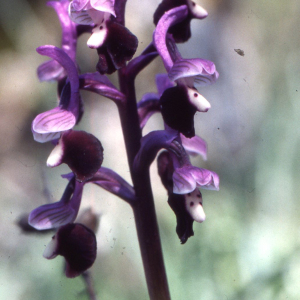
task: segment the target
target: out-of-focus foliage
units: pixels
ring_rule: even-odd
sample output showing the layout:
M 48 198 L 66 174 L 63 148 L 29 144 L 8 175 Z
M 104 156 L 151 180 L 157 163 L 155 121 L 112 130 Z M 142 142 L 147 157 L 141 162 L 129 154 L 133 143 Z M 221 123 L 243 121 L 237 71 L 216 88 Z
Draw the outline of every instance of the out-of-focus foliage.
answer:
M 175 216 L 168 206 L 166 193 L 157 177 L 155 165 L 151 169 L 158 216 L 171 293 L 174 300 L 256 299 L 260 300 L 295 299 L 300 297 L 299 277 L 300 273 L 299 197 L 300 191 L 299 127 L 300 111 L 300 7 L 297 0 L 281 1 L 196 0 L 210 12 L 208 18 L 202 21 L 192 21 L 192 43 L 179 46 L 184 57 L 200 57 L 214 61 L 220 74 L 217 84 L 199 90 L 213 105 L 208 113 L 195 115 L 196 132 L 209 142 L 208 161 L 194 160 L 195 165 L 211 169 L 221 176 L 220 192 L 202 192 L 207 219 L 203 224 L 194 224 L 195 235 L 185 245 L 181 245 L 175 232 Z M 0 223 L 0 294 L 2 299 L 86 299 L 82 278 L 66 279 L 62 273 L 63 259 L 47 261 L 41 255 L 52 234 L 25 236 L 15 224 L 20 215 L 47 201 L 45 187 L 49 188 L 51 201 L 59 199 L 67 182 L 58 175 L 68 172 L 67 166 L 47 170 L 44 163 L 53 146 L 33 142 L 30 125 L 36 113 L 56 106 L 55 84 L 39 83 L 36 76 L 36 68 L 44 59 L 35 52 L 36 47 L 46 44 L 60 45 L 60 27 L 54 10 L 46 6 L 46 1 L 9 0 L 0 2 L 0 155 L 1 208 Z M 103 299 L 148 299 L 132 212 L 126 204 L 96 187 L 88 187 L 84 192 L 83 201 L 85 206 L 93 204 L 102 217 L 98 234 L 98 259 L 92 270 L 96 290 Z M 85 114 L 80 128 L 87 129 L 100 139 L 105 150 L 104 166 L 111 167 L 130 181 L 116 106 L 110 101 L 84 92 Z M 138 54 L 150 42 L 153 28 L 151 14 L 160 1 L 148 1 L 128 0 L 127 26 L 139 39 Z M 155 92 L 154 73 L 163 72 L 160 60 L 156 60 L 137 80 L 137 91 L 139 99 L 145 92 Z M 85 46 L 86 37 L 80 37 L 78 56 L 82 71 L 92 70 L 96 62 L 96 54 Z M 144 132 L 162 127 L 162 121 L 159 116 L 153 116 Z M 242 49 L 245 55 L 241 56 L 233 49 Z

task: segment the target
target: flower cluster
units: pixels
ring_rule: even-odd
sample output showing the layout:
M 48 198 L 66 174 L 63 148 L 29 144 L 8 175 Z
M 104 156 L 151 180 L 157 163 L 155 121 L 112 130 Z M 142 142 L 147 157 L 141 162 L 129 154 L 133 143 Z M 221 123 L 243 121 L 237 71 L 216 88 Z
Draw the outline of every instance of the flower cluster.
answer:
M 38 53 L 51 59 L 38 67 L 38 76 L 41 81 L 56 81 L 58 86 L 58 103 L 56 107 L 37 116 L 32 123 L 33 138 L 40 143 L 51 142 L 55 145 L 47 161 L 47 166 L 56 167 L 63 163 L 67 164 L 72 172 L 62 176 L 69 181 L 60 201 L 43 205 L 33 210 L 29 216 L 29 224 L 39 230 L 57 230 L 43 256 L 50 259 L 62 254 L 66 261 L 66 276 L 71 277 L 78 276 L 92 265 L 96 258 L 97 245 L 94 232 L 83 224 L 76 222 L 85 184 L 93 183 L 129 203 L 135 210 L 136 204 L 140 199 L 133 179 L 133 187 L 114 171 L 102 166 L 104 158 L 101 142 L 93 135 L 84 131 L 74 129 L 84 117 L 84 103 L 79 90 L 86 90 L 113 100 L 121 112 L 124 107 L 134 107 L 134 114 L 127 116 L 127 120 L 137 120 L 138 128 L 134 129 L 140 137 L 136 142 L 138 148 L 129 162 L 132 178 L 148 169 L 158 153 L 157 162 L 159 175 L 168 195 L 168 203 L 176 215 L 177 223 L 176 231 L 183 244 L 193 235 L 193 222 L 203 222 L 205 218 L 201 189 L 219 190 L 219 177 L 215 172 L 192 166 L 188 155 L 200 154 L 206 160 L 207 149 L 205 141 L 195 135 L 194 118 L 196 111 L 207 112 L 212 106 L 198 91 L 194 85 L 203 86 L 214 83 L 218 77 L 215 65 L 210 61 L 203 59 L 186 59 L 182 57 L 175 44 L 185 42 L 191 37 L 190 24 L 192 18 L 201 19 L 207 17 L 207 12 L 190 0 L 163 0 L 154 13 L 155 28 L 152 43 L 138 56 L 133 58 L 138 45 L 138 40 L 124 25 L 124 0 L 59 0 L 47 3 L 54 8 L 59 18 L 62 29 L 62 40 L 61 47 L 47 45 L 37 48 Z M 138 103 L 130 103 L 134 98 L 134 84 L 124 89 L 124 81 L 120 83 L 120 90 L 115 87 L 106 75 L 120 70 L 129 82 L 159 54 L 168 73 L 156 76 L 158 94 L 146 93 Z M 99 60 L 93 72 L 81 74 L 76 59 L 77 38 L 84 33 L 90 34 L 86 45 L 97 53 Z M 164 130 L 154 131 L 142 137 L 142 129 L 154 112 L 161 113 L 165 126 Z

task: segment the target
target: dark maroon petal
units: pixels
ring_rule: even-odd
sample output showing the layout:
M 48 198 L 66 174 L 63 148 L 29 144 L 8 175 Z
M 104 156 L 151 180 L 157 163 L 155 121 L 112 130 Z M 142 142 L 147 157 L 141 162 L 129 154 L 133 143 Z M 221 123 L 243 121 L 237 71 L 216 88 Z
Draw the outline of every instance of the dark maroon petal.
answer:
M 176 216 L 177 221 L 176 232 L 182 244 L 186 243 L 189 237 L 193 236 L 194 235 L 193 228 L 193 223 L 194 221 L 190 215 L 187 211 L 185 207 L 185 199 L 184 195 L 172 194 L 171 194 L 168 199 L 168 203 L 174 212 Z
M 99 140 L 93 135 L 83 131 L 76 131 L 70 130 L 65 132 L 64 132 L 59 142 L 53 150 L 50 155 L 47 161 L 47 165 L 51 167 L 57 166 L 63 163 L 66 163 L 74 173 L 77 180 L 81 182 L 89 179 L 93 177 L 93 176 L 101 166 L 103 159 L 103 149 L 101 144 Z
M 110 56 L 107 51 L 107 47 L 105 46 L 103 46 L 99 48 L 98 47 L 97 51 L 99 58 L 99 60 L 96 66 L 97 71 L 101 74 L 111 74 L 116 71 L 116 68 L 113 63 Z
M 57 245 L 56 254 L 64 256 L 66 263 L 66 276 L 70 278 L 76 277 L 86 270 L 92 266 L 96 258 L 97 252 L 97 245 L 96 238 L 94 232 L 85 226 L 81 224 L 68 224 L 59 228 L 59 229 L 55 237 L 57 238 Z
M 81 181 L 85 181 L 93 176 L 101 166 L 103 159 L 103 148 L 100 142 L 96 137 L 91 134 L 87 133 L 83 131 L 75 131 L 71 130 L 63 134 L 62 138 L 64 147 L 64 154 L 63 163 L 67 164 L 75 174 L 77 180 Z
M 118 69 L 125 66 L 127 61 L 131 60 L 136 51 L 138 44 L 138 40 L 135 35 L 134 35 L 125 27 L 115 22 L 111 22 L 108 26 L 109 26 L 109 32 L 106 43 L 107 49 L 113 63 L 116 69 Z
M 162 115 L 164 120 L 167 125 L 176 130 L 177 130 L 187 137 L 190 138 L 195 136 L 194 121 L 194 116 L 196 112 L 196 108 L 188 102 L 189 101 L 186 89 L 184 86 L 177 86 L 168 89 L 164 92 L 160 99 Z

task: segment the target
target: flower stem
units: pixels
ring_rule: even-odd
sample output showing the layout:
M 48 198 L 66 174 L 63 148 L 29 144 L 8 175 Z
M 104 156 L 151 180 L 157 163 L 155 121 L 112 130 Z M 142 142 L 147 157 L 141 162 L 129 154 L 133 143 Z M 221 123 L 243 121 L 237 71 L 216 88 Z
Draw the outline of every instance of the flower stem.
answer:
M 119 112 L 124 138 L 131 175 L 136 194 L 137 200 L 132 206 L 135 218 L 137 232 L 141 253 L 149 295 L 151 300 L 171 300 L 168 287 L 167 278 L 164 263 L 156 215 L 150 180 L 149 169 L 140 170 L 138 174 L 133 171 L 133 164 L 134 158 L 140 147 L 141 132 L 138 118 L 135 91 L 134 82 L 134 78 L 128 75 L 125 67 L 119 71 L 119 76 L 120 90 L 126 97 L 126 101 L 118 106 Z

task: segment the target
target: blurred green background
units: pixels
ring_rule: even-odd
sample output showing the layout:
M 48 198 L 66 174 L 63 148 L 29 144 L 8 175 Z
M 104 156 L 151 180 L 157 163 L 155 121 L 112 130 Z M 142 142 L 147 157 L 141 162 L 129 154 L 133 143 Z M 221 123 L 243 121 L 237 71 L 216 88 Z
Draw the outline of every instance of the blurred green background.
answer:
M 300 162 L 298 152 L 299 147 L 300 87 L 300 6 L 297 0 L 283 1 L 196 0 L 209 11 L 208 19 L 192 22 L 193 35 L 189 43 L 179 46 L 182 54 L 186 58 L 199 57 L 214 61 L 220 74 L 218 83 L 198 90 L 213 104 L 211 110 L 205 114 L 196 113 L 196 133 L 208 142 L 208 160 L 193 159 L 194 164 L 217 172 L 221 179 L 219 192 L 203 191 L 204 205 L 207 217 L 203 224 L 194 223 L 195 236 L 182 246 L 175 232 L 175 217 L 167 203 L 166 193 L 158 178 L 155 164 L 150 167 L 167 273 L 173 300 L 300 299 L 300 241 L 299 226 Z M 60 26 L 54 10 L 46 6 L 46 1 L 12 0 L 0 2 L 0 184 L 1 188 L 0 235 L 0 299 L 20 299 L 87 299 L 82 278 L 66 279 L 62 273 L 63 261 L 61 257 L 48 261 L 41 256 L 52 235 L 24 235 L 16 225 L 18 218 L 39 205 L 46 203 L 45 188 L 50 190 L 52 202 L 59 200 L 67 182 L 59 176 L 69 170 L 64 165 L 50 170 L 44 165 L 53 146 L 34 142 L 31 133 L 31 122 L 36 115 L 56 105 L 56 84 L 38 82 L 35 69 L 46 59 L 35 52 L 36 47 L 46 44 L 60 45 Z M 86 186 L 82 207 L 92 206 L 101 217 L 100 229 L 97 234 L 98 244 L 98 259 L 91 270 L 99 300 L 120 299 L 140 300 L 148 299 L 132 213 L 129 206 L 98 187 Z M 130 181 L 117 111 L 112 101 L 82 92 L 85 103 L 85 115 L 79 128 L 92 132 L 101 140 L 105 150 L 104 166 L 111 167 Z M 138 54 L 151 41 L 153 29 L 152 14 L 160 1 L 128 0 L 127 26 L 139 39 Z M 158 57 L 137 79 L 138 99 L 146 92 L 156 92 L 153 74 L 165 72 Z M 87 36 L 81 36 L 78 48 L 78 61 L 83 72 L 95 70 L 96 52 L 86 47 Z M 143 132 L 163 128 L 160 115 L 154 115 Z M 233 49 L 242 49 L 246 55 L 241 56 Z M 111 79 L 117 84 L 115 74 Z

